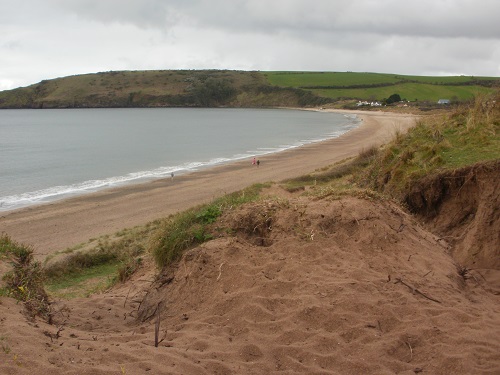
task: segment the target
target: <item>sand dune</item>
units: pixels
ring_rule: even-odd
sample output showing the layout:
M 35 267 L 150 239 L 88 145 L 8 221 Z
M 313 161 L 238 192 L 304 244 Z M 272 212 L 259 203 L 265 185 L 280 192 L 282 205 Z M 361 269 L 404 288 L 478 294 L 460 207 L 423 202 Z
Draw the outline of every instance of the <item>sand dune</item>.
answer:
M 287 206 L 274 200 L 252 205 L 222 218 L 218 225 L 236 225 L 234 236 L 219 238 L 187 252 L 177 266 L 167 269 L 154 283 L 151 268 L 145 267 L 131 282 L 87 299 L 58 303 L 53 307 L 60 310 L 53 327 L 41 322 L 30 324 L 20 317 L 19 306 L 4 298 L 0 306 L 3 318 L 0 327 L 11 352 L 4 355 L 0 370 L 6 374 L 50 373 L 65 374 L 278 374 L 497 374 L 500 367 L 500 320 L 498 296 L 488 291 L 479 275 L 466 279 L 460 276 L 445 243 L 423 229 L 407 214 L 391 203 L 349 198 L 331 202 L 288 197 Z M 263 215 L 273 218 L 271 228 L 251 229 L 261 225 Z M 154 330 L 159 313 L 159 347 L 154 346 Z

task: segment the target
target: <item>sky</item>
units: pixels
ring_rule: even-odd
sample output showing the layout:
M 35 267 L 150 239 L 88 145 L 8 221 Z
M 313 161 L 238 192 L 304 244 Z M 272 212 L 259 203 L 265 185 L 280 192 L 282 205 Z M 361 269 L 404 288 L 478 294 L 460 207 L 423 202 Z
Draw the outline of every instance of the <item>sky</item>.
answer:
M 0 90 L 16 88 L 63 76 L 107 71 L 165 69 L 214 69 L 280 71 L 345 71 L 391 73 L 414 75 L 451 75 L 500 76 L 500 0 L 183 0 L 0 0 Z

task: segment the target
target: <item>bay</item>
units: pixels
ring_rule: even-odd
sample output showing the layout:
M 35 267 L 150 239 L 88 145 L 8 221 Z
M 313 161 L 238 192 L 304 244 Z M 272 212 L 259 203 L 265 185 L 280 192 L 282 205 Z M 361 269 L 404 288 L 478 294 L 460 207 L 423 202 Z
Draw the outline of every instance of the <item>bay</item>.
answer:
M 313 111 L 270 109 L 219 109 L 150 108 L 142 109 L 0 110 L 0 211 L 4 211 L 94 191 L 105 188 L 167 177 L 172 173 L 179 175 L 216 165 L 272 153 L 339 136 L 359 125 L 358 120 L 353 116 L 325 112 Z

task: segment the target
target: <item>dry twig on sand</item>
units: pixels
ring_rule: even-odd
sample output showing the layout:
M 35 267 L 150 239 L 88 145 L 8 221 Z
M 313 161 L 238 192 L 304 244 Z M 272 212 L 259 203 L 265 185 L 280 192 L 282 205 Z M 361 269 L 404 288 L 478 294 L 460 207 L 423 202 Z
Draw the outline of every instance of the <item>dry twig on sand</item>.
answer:
M 127 306 L 126 305 L 126 303 L 128 299 L 130 292 L 132 288 L 132 286 L 130 287 L 125 299 L 123 307 Z
M 409 348 L 410 350 L 410 358 L 408 362 L 408 363 L 411 362 L 411 361 L 413 357 L 413 350 L 410 343 L 408 342 L 409 341 L 405 342 Z
M 438 303 L 441 303 L 441 301 L 435 299 L 431 297 L 430 297 L 422 292 L 403 281 L 402 278 L 397 278 L 395 284 L 400 283 L 401 283 L 411 289 L 413 293 L 415 293 L 419 294 L 425 298 Z
M 219 269 L 219 274 L 216 280 L 219 281 L 219 280 L 221 276 L 222 271 L 222 267 L 224 264 L 224 262 L 220 264 Z
M 155 347 L 159 347 L 158 346 L 164 339 L 159 340 L 159 335 L 161 318 L 160 317 L 161 307 L 160 309 L 161 302 L 160 302 L 157 307 L 157 316 L 155 324 Z

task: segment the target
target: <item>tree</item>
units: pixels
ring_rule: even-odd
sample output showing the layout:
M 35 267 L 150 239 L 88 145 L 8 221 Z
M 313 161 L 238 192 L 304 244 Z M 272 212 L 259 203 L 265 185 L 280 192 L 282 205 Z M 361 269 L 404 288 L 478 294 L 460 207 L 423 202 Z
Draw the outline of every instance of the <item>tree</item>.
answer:
M 206 107 L 221 105 L 226 104 L 236 93 L 235 89 L 228 80 L 214 78 L 210 77 L 203 82 L 196 85 L 193 91 L 193 94 L 198 105 Z
M 390 104 L 398 102 L 402 101 L 401 100 L 401 98 L 399 94 L 392 94 L 389 98 L 385 100 L 386 105 L 387 104 Z

